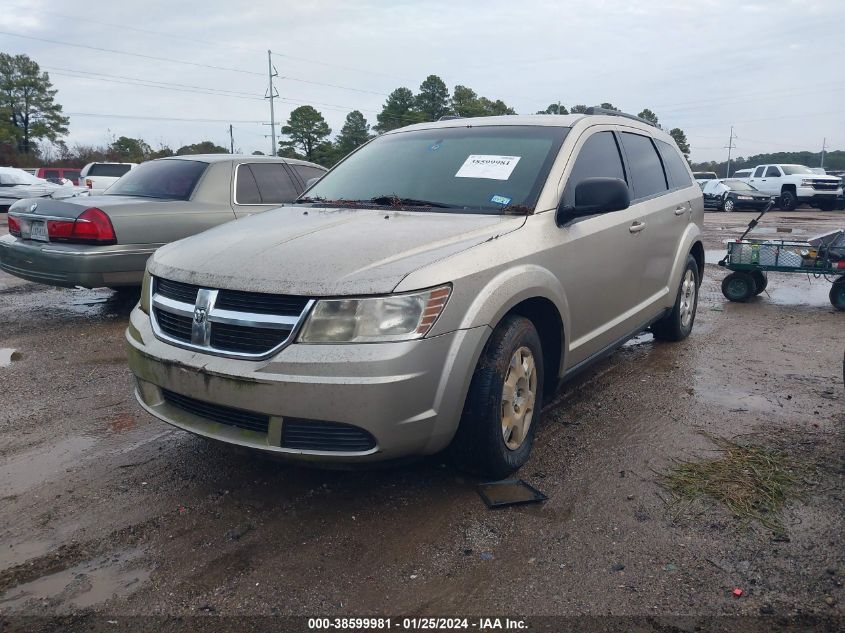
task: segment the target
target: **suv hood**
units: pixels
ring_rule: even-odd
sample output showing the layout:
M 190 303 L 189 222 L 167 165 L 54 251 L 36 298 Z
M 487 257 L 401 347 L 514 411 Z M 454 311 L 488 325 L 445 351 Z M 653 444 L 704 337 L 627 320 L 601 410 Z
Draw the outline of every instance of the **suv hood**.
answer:
M 278 209 L 216 227 L 203 233 L 162 247 L 149 261 L 148 269 L 153 275 L 211 288 L 222 288 L 279 294 L 322 296 L 390 293 L 409 272 L 518 228 L 524 224 L 526 217 L 371 209 L 282 207 Z

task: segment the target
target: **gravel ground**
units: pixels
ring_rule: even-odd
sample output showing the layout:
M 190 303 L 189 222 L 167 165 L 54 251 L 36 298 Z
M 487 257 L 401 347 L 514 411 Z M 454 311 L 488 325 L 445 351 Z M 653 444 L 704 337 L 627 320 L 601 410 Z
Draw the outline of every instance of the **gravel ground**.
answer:
M 845 440 L 843 378 L 845 314 L 832 309 L 827 298 L 829 283 L 799 275 L 772 274 L 767 293 L 746 304 L 728 304 L 718 286 L 725 273 L 716 265 L 724 239 L 737 236 L 751 217 L 749 213 L 706 214 L 708 262 L 693 336 L 681 344 L 661 344 L 644 334 L 563 388 L 547 407 L 532 459 L 518 474 L 549 496 L 546 503 L 489 511 L 475 492 L 476 480 L 433 459 L 375 470 L 321 471 L 267 461 L 178 431 L 146 415 L 135 402 L 122 339 L 131 302 L 107 290 L 55 290 L 0 273 L 0 613 L 8 625 L 24 614 L 60 616 L 64 624 L 85 622 L 90 616 L 295 615 L 444 615 L 791 616 L 843 617 Z M 740 522 L 715 503 L 674 504 L 656 478 L 676 461 L 713 456 L 715 447 L 704 433 L 781 447 L 817 469 L 801 498 L 790 502 L 783 515 L 785 535 Z M 845 225 L 845 214 L 804 210 L 769 215 L 760 233 L 802 237 Z

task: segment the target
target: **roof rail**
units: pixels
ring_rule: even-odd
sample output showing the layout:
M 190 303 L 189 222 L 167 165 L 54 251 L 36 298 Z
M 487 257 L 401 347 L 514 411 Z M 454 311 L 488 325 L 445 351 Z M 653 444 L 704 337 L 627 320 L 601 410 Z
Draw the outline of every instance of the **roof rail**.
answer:
M 653 122 L 631 114 L 616 110 L 615 110 L 594 106 L 586 109 L 584 114 L 589 115 L 602 115 L 617 116 L 638 121 L 654 127 L 658 127 Z
M 457 115 L 445 115 L 438 118 L 438 121 L 445 121 L 459 119 L 465 118 L 463 116 Z

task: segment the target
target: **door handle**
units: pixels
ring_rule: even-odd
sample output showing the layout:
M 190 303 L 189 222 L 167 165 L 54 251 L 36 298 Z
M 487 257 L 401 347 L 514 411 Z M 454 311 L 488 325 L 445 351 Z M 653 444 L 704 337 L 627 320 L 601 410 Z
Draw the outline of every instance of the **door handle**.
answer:
M 680 216 L 687 212 L 688 208 L 686 206 L 682 205 L 677 207 L 674 211 L 675 216 Z
M 629 228 L 629 232 L 633 234 L 633 233 L 637 233 L 641 231 L 646 227 L 646 223 L 639 221 L 635 221 Z

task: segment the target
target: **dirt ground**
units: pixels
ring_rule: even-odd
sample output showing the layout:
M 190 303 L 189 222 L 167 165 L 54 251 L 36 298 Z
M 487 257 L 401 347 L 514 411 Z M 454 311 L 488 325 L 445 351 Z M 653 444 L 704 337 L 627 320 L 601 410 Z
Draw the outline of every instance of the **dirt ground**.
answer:
M 727 303 L 718 286 L 726 273 L 716 265 L 725 239 L 738 236 L 752 214 L 706 214 L 707 265 L 694 333 L 681 344 L 659 344 L 646 333 L 563 388 L 547 407 L 531 460 L 518 474 L 549 496 L 544 504 L 489 510 L 476 493 L 477 480 L 432 459 L 378 470 L 326 471 L 269 462 L 195 437 L 151 418 L 135 402 L 122 339 L 131 305 L 107 290 L 66 290 L 31 284 L 0 272 L 0 614 L 11 624 L 22 614 L 65 616 L 65 625 L 103 614 L 115 623 L 132 615 L 480 615 L 710 616 L 723 615 L 843 617 L 845 566 L 845 395 L 842 390 L 845 313 L 834 311 L 827 298 L 830 283 L 800 275 L 771 274 L 768 292 L 746 304 Z M 656 479 L 675 462 L 714 455 L 715 447 L 703 432 L 782 448 L 817 468 L 802 497 L 789 503 L 784 513 L 785 535 L 737 520 L 715 503 L 674 504 Z M 845 225 L 845 213 L 803 210 L 770 214 L 758 233 L 804 237 Z

